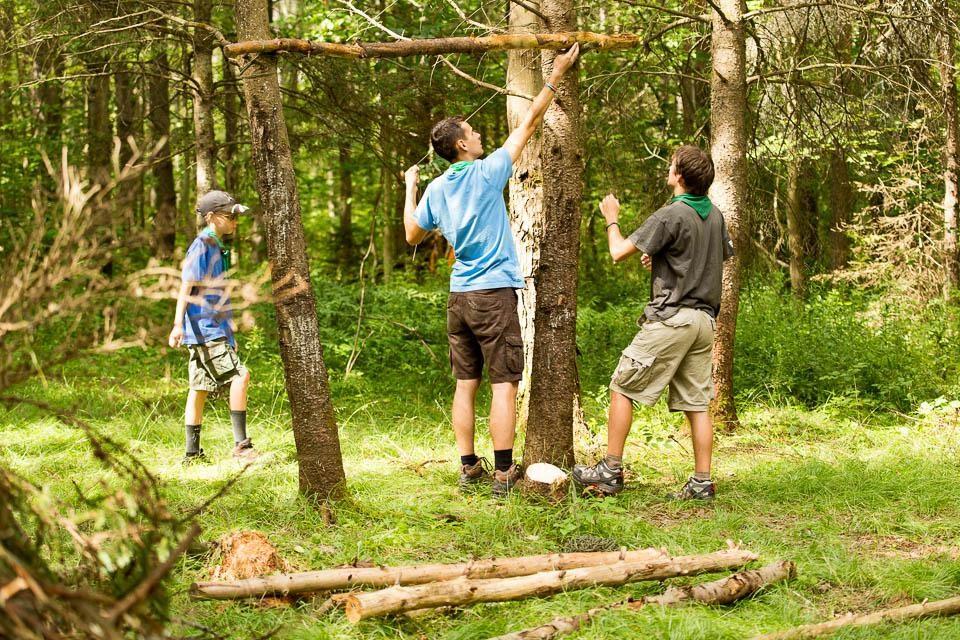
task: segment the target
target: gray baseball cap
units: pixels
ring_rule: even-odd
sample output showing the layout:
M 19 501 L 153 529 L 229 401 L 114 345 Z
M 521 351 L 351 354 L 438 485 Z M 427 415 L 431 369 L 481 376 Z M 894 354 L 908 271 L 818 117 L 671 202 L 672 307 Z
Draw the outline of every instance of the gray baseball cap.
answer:
M 214 212 L 220 212 L 240 214 L 246 213 L 251 209 L 241 204 L 237 203 L 233 196 L 223 191 L 215 190 L 211 190 L 200 197 L 197 203 L 196 211 L 199 215 L 203 215 Z

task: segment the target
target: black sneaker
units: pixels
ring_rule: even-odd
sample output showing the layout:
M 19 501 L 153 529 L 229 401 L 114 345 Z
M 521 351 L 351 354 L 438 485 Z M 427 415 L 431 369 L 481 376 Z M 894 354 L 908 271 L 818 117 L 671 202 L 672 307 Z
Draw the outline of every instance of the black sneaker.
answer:
M 622 468 L 611 468 L 605 458 L 593 466 L 581 465 L 575 465 L 572 474 L 574 480 L 581 488 L 605 495 L 614 495 L 622 491 L 624 487 L 624 477 Z
M 489 463 L 485 457 L 479 457 L 476 463 L 472 465 L 466 464 L 461 465 L 461 467 L 458 485 L 461 490 L 467 490 L 475 488 L 489 479 L 489 473 L 487 469 L 489 467 Z
M 502 498 L 506 497 L 516 483 L 522 476 L 522 470 L 515 462 L 505 471 L 494 470 L 493 475 L 492 496 L 496 498 Z
M 711 480 L 701 481 L 691 476 L 680 491 L 668 493 L 667 498 L 671 500 L 701 500 L 706 501 L 715 499 L 716 491 L 715 483 Z
M 202 448 L 196 453 L 186 453 L 181 462 L 183 466 L 190 466 L 196 464 L 207 463 L 207 458 Z

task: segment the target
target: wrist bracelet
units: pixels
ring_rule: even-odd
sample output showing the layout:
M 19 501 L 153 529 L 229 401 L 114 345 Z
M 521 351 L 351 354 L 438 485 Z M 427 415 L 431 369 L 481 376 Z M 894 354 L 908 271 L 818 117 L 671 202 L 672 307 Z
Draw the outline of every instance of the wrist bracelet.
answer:
M 557 89 L 553 84 L 548 81 L 544 83 L 544 86 L 548 88 L 555 94 L 557 93 Z
M 614 222 L 607 224 L 605 230 L 609 230 L 610 227 L 615 225 L 619 227 L 619 223 L 615 221 L 616 222 Z

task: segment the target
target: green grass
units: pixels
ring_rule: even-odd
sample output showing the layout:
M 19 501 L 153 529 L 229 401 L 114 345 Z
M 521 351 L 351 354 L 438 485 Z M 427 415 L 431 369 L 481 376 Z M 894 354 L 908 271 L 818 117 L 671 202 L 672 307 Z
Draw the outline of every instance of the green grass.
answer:
M 336 508 L 336 524 L 331 526 L 297 497 L 297 471 L 288 410 L 269 312 L 243 352 L 251 369 L 250 432 L 258 448 L 275 454 L 271 463 L 251 468 L 231 492 L 202 513 L 203 539 L 213 539 L 236 528 L 264 531 L 295 569 L 314 569 L 363 560 L 386 564 L 450 561 L 493 555 L 522 555 L 563 550 L 570 539 L 581 534 L 608 537 L 627 547 L 659 546 L 677 554 L 716 551 L 730 538 L 761 554 L 761 560 L 793 559 L 800 575 L 733 606 L 611 612 L 570 638 L 736 638 L 828 618 L 847 611 L 865 611 L 960 593 L 960 494 L 956 490 L 960 429 L 954 410 L 942 402 L 933 410 L 902 413 L 880 409 L 868 399 L 836 397 L 814 407 L 787 399 L 743 401 L 741 430 L 717 438 L 715 458 L 719 497 L 712 505 L 672 504 L 661 498 L 690 472 L 689 438 L 681 435 L 681 420 L 660 407 L 638 413 L 627 451 L 628 490 L 618 498 L 598 501 L 571 498 L 556 507 L 515 496 L 501 504 L 484 495 L 460 496 L 456 490 L 456 454 L 448 424 L 450 384 L 441 361 L 435 363 L 419 340 L 393 325 L 377 323 L 357 366 L 357 375 L 342 379 L 350 339 L 348 294 L 334 291 L 329 297 L 344 309 L 342 325 L 329 315 L 325 335 L 350 496 Z M 124 442 L 162 479 L 172 509 L 183 513 L 201 503 L 239 469 L 229 458 L 232 439 L 224 400 L 208 408 L 202 444 L 215 464 L 181 469 L 184 354 L 157 349 L 97 356 L 22 386 L 14 392 L 63 406 L 77 406 L 88 420 L 116 440 Z M 227 637 L 254 637 L 280 625 L 283 638 L 485 638 L 633 595 L 658 593 L 657 583 L 577 591 L 548 598 L 476 606 L 415 620 L 391 619 L 350 624 L 339 611 L 317 616 L 322 598 L 280 609 L 249 603 L 191 601 L 185 591 L 191 582 L 208 576 L 208 559 L 191 558 L 180 561 L 169 583 L 175 615 L 214 628 Z M 80 433 L 30 407 L 0 409 L 0 460 L 64 498 L 74 495 L 73 484 L 93 490 L 102 474 Z M 625 320 L 597 348 L 583 353 L 607 361 L 583 363 L 588 432 L 578 434 L 579 457 L 591 457 L 603 444 L 605 398 L 601 371 L 613 366 L 621 337 L 631 330 Z M 837 635 L 843 638 L 960 638 L 960 618 L 872 628 Z M 442 294 L 420 296 L 406 311 L 404 323 L 416 327 L 443 361 Z M 404 304 L 402 295 L 386 289 L 378 300 Z M 478 436 L 479 453 L 492 456 L 488 437 Z

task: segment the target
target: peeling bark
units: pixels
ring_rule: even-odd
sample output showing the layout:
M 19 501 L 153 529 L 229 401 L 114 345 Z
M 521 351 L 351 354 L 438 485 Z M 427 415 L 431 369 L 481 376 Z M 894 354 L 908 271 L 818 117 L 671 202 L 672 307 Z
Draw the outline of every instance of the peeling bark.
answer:
M 523 460 L 525 465 L 543 461 L 565 469 L 574 465 L 573 426 L 577 412 L 579 388 L 576 361 L 576 323 L 581 207 L 583 183 L 583 150 L 578 66 L 565 75 L 559 84 L 556 98 L 545 113 L 540 155 L 543 175 L 551 178 L 543 182 L 543 224 L 538 263 L 533 265 L 534 295 L 534 335 L 529 391 L 530 395 Z M 542 0 L 540 9 L 548 21 L 547 28 L 571 29 L 576 26 L 575 6 L 572 0 Z M 551 72 L 556 51 L 546 50 L 540 55 L 543 73 Z
M 530 407 L 530 382 L 532 369 L 533 347 L 536 337 L 534 323 L 536 304 L 537 281 L 534 276 L 540 262 L 540 249 L 544 233 L 543 172 L 541 158 L 541 133 L 538 129 L 533 135 L 516 163 L 509 185 L 510 219 L 525 287 L 519 294 L 518 311 L 524 345 L 524 370 L 518 393 L 518 412 L 517 431 L 525 431 Z M 506 102 L 508 128 L 512 131 L 519 125 L 530 106 L 530 100 L 518 96 L 535 96 L 542 89 L 543 81 L 538 51 L 526 49 L 508 51 L 507 90 L 515 95 L 507 95 Z M 516 4 L 511 3 L 509 9 L 509 24 L 511 33 L 531 33 L 539 28 L 538 17 Z

